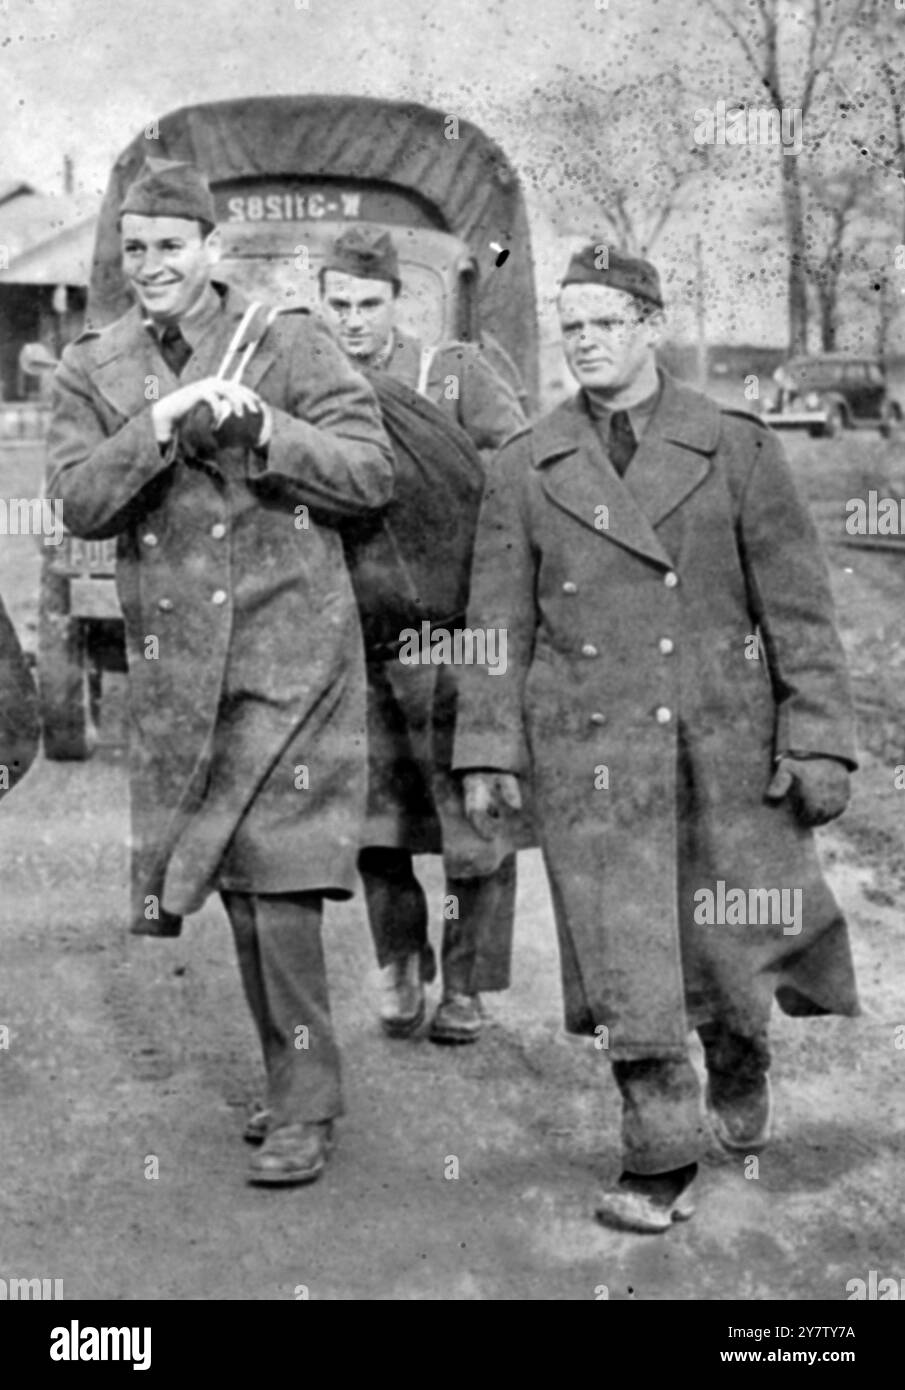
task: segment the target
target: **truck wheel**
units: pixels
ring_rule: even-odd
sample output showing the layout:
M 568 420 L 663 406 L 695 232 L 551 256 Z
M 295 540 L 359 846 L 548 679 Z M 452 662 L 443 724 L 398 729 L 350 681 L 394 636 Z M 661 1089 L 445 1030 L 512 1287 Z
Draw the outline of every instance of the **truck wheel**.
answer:
M 89 757 L 96 742 L 96 732 L 92 715 L 92 695 L 97 693 L 89 661 L 86 635 L 81 621 L 70 617 L 68 610 L 68 579 L 52 572 L 45 563 L 41 579 L 37 664 L 39 693 L 45 757 L 55 761 L 84 760 Z

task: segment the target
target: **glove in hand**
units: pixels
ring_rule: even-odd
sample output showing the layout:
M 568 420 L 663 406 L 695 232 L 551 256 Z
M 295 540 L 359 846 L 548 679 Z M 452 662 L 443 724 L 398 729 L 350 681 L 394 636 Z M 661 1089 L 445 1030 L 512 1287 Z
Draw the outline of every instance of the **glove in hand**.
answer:
M 840 816 L 845 809 L 850 795 L 850 777 L 848 769 L 841 761 L 831 757 L 818 757 L 803 759 L 783 757 L 778 764 L 766 793 L 768 801 L 779 801 L 788 795 L 798 818 L 803 825 L 811 827 L 825 824 Z
M 179 424 L 179 438 L 188 457 L 203 458 L 213 458 L 220 449 L 229 447 L 255 448 L 260 439 L 264 423 L 263 413 L 259 410 L 254 411 L 230 412 L 219 426 L 215 425 L 214 412 L 205 400 L 194 405 Z

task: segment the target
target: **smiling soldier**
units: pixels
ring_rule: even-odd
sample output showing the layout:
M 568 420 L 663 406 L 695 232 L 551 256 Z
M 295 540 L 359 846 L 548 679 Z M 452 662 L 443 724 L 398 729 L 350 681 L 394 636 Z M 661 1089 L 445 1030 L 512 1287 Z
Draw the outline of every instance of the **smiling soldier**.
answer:
M 687 1195 L 703 1148 L 697 1079 L 687 1051 L 689 1028 L 699 1031 L 708 1072 L 707 1108 L 716 1136 L 731 1152 L 755 1153 L 770 1139 L 767 1025 L 773 998 L 791 1015 L 858 1012 L 845 922 L 819 870 L 811 828 L 842 813 L 855 760 L 848 681 L 819 543 L 774 436 L 756 418 L 724 409 L 657 370 L 654 352 L 663 321 L 659 275 L 650 263 L 591 245 L 572 258 L 558 304 L 567 361 L 579 393 L 501 449 L 485 496 L 475 551 L 468 625 L 509 629 L 507 675 L 476 666 L 463 669 L 454 765 L 465 774 L 466 804 L 476 828 L 491 830 L 494 802 L 518 800 L 519 777 L 533 776 L 537 828 L 551 885 L 561 957 L 567 1028 L 595 1036 L 612 1061 L 623 1104 L 623 1172 L 601 1198 L 597 1218 L 616 1227 L 653 1233 L 692 1213 Z M 772 921 L 736 927 L 695 921 L 696 894 L 722 881 L 744 890 L 800 890 L 802 927 L 793 937 Z
M 118 537 L 116 581 L 124 614 L 130 680 L 133 932 L 162 936 L 178 934 L 182 920 L 219 889 L 234 933 L 244 985 L 263 1047 L 268 1077 L 268 1111 L 245 1137 L 266 1140 L 248 1175 L 255 1183 L 301 1183 L 318 1177 L 341 1103 L 338 1053 L 332 1030 L 321 939 L 323 899 L 349 897 L 356 880 L 356 852 L 366 788 L 364 674 L 360 625 L 336 524 L 383 507 L 393 492 L 393 465 L 374 396 L 316 320 L 301 312 L 278 316 L 266 329 L 236 292 L 212 278 L 219 249 L 211 191 L 197 170 L 184 163 L 149 160 L 120 206 L 122 268 L 138 303 L 111 327 L 86 333 L 65 352 L 55 383 L 48 494 L 63 499 L 67 528 L 82 538 Z M 259 342 L 240 385 L 217 375 L 225 354 L 243 323 L 239 346 Z

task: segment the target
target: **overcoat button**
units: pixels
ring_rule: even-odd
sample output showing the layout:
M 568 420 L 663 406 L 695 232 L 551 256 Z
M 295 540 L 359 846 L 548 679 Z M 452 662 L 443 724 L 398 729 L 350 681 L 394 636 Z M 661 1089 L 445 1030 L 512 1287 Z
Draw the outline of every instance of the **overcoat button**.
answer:
M 211 595 L 211 602 L 215 605 L 220 606 L 227 602 L 227 595 L 226 590 L 218 589 Z
M 597 725 L 601 725 L 605 723 L 606 717 L 602 712 L 595 712 L 590 715 L 590 723 Z
M 566 594 L 573 595 L 577 593 L 577 585 L 573 582 L 567 581 L 562 584 L 562 591 Z
M 173 602 L 167 598 L 161 598 L 158 602 L 158 606 L 159 610 L 166 612 L 173 610 Z
M 673 715 L 668 707 L 658 707 L 655 716 L 658 723 L 662 724 L 666 724 L 670 722 Z
M 142 538 L 143 544 L 149 547 L 157 546 L 158 542 L 158 539 L 156 535 L 152 533 L 147 533 Z
M 662 654 L 671 654 L 674 650 L 674 642 L 668 638 L 661 638 L 658 644 L 659 650 Z
M 664 577 L 664 582 L 667 588 L 672 588 L 676 587 L 679 581 L 676 573 L 672 571 L 668 571 Z
M 598 656 L 598 649 L 593 645 L 588 643 L 582 646 L 582 655 L 587 658 L 592 658 Z
M 222 522 L 217 522 L 211 528 L 211 536 L 215 539 L 221 539 L 225 537 L 226 533 L 226 527 Z

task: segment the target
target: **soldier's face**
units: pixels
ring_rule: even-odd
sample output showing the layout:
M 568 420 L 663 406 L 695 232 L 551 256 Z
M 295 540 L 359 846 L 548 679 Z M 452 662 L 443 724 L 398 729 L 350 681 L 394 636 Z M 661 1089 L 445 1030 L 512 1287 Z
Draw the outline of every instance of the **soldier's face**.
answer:
M 569 284 L 561 290 L 558 306 L 564 354 L 571 372 L 582 387 L 614 393 L 632 385 L 648 367 L 652 359 L 653 349 L 660 336 L 660 315 L 645 319 L 631 296 L 609 286 L 590 284 Z
M 323 315 L 336 332 L 346 353 L 353 358 L 367 360 L 373 357 L 385 346 L 392 330 L 395 318 L 395 301 L 392 284 L 386 280 L 358 278 L 338 271 L 325 272 L 321 304 Z
M 136 214 L 124 214 L 121 227 L 122 265 L 124 274 L 145 311 L 158 322 L 177 322 L 196 302 L 209 282 L 220 251 L 219 235 L 216 228 L 205 238 L 199 222 L 178 218 L 141 216 Z

